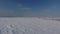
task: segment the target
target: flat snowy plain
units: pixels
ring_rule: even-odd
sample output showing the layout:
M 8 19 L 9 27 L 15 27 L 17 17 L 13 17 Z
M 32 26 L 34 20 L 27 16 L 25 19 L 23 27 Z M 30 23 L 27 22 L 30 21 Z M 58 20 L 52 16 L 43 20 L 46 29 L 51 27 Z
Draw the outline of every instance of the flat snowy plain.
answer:
M 49 20 L 46 18 L 47 19 L 41 18 L 0 18 L 0 34 L 60 34 L 60 21 L 53 20 Z M 11 25 L 15 25 L 13 27 L 9 26 Z

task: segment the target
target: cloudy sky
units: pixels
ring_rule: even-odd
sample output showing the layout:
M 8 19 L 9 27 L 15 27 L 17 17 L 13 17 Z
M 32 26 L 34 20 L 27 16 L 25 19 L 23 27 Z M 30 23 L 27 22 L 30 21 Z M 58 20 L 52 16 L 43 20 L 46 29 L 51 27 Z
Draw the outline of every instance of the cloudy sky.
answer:
M 0 0 L 0 16 L 28 16 L 26 17 L 31 16 L 36 16 L 38 17 L 41 16 L 39 17 L 43 16 L 47 17 L 45 16 L 50 17 L 60 17 L 60 0 Z

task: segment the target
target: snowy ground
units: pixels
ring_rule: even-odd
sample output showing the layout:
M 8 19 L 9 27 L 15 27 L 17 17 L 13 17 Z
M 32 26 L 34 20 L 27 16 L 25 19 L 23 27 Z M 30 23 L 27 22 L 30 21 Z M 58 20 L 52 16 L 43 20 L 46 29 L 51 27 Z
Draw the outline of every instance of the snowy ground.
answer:
M 0 18 L 0 34 L 60 34 L 60 21 L 51 20 L 40 18 Z M 15 25 L 13 27 L 9 26 L 11 25 Z

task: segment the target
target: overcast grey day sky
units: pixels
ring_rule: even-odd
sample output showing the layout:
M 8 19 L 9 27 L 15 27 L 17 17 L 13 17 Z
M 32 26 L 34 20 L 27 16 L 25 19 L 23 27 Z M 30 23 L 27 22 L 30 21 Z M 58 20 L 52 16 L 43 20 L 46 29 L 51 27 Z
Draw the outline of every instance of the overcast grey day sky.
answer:
M 28 17 L 31 16 L 37 17 L 41 16 L 54 17 L 60 17 L 60 0 L 0 0 L 0 16 L 24 16 L 22 17 L 26 16 Z

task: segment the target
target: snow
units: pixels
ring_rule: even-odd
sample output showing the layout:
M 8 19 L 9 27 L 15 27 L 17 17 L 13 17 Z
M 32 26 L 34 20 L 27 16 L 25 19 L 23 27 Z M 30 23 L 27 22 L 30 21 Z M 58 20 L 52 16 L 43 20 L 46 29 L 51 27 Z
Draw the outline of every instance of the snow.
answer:
M 0 18 L 0 34 L 60 34 L 60 21 L 50 20 L 46 18 L 47 19 L 41 18 L 37 18 L 33 17 L 35 18 Z

